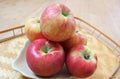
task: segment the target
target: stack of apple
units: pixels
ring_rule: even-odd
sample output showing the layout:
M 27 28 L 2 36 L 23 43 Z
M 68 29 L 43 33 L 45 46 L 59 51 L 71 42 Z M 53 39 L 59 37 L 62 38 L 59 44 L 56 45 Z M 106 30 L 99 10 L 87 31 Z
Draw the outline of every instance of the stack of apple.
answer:
M 68 7 L 63 4 L 57 3 L 58 4 L 54 4 L 50 5 L 45 9 L 40 17 L 33 18 L 27 21 L 25 25 L 25 33 L 28 38 L 31 42 L 27 49 L 26 53 L 26 57 L 27 63 L 30 68 L 36 75 L 44 77 L 49 76 L 51 76 L 55 74 L 61 70 L 65 62 L 65 64 L 67 69 L 70 74 L 77 77 L 84 78 L 91 76 L 95 71 L 97 66 L 97 56 L 91 49 L 87 47 L 87 37 L 78 30 L 76 28 L 76 23 L 72 13 L 71 14 L 71 10 Z

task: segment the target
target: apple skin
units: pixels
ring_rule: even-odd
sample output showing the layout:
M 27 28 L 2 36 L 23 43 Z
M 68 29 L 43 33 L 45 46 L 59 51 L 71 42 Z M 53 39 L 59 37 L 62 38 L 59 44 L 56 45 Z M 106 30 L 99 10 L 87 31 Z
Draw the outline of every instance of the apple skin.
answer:
M 48 5 L 50 6 L 46 7 L 42 14 L 40 19 L 41 21 L 40 27 L 42 32 L 44 36 L 45 37 L 50 40 L 52 41 L 59 42 L 69 39 L 71 37 L 75 30 L 76 23 L 72 13 L 71 14 L 71 10 L 66 6 L 64 4 L 56 3 L 57 4 Z
M 34 41 L 28 46 L 28 48 L 26 52 L 26 57 L 27 63 L 30 68 L 36 75 L 45 77 L 47 76 L 51 76 L 55 74 L 60 71 L 64 64 L 65 58 L 64 51 L 62 47 L 59 43 L 52 42 L 47 40 L 48 39 L 38 39 Z M 47 46 L 51 48 L 49 49 L 43 49 L 44 46 Z
M 37 39 L 44 38 L 44 36 L 42 34 L 40 27 L 40 17 L 36 17 L 34 18 L 30 18 L 25 24 L 25 34 L 30 41 L 33 41 Z
M 69 53 L 67 55 L 66 62 L 66 66 L 68 70 L 72 75 L 77 77 L 84 78 L 91 76 L 95 71 L 97 67 L 97 55 L 91 51 L 91 49 L 85 46 L 81 45 L 77 45 L 72 48 L 71 49 Z
M 87 39 L 86 35 L 84 35 L 81 31 L 77 30 L 76 30 L 74 34 L 71 36 L 73 37 L 71 37 L 67 40 L 64 41 L 60 43 L 64 48 L 66 50 L 68 50 L 74 46 L 79 44 L 82 45 L 87 45 Z

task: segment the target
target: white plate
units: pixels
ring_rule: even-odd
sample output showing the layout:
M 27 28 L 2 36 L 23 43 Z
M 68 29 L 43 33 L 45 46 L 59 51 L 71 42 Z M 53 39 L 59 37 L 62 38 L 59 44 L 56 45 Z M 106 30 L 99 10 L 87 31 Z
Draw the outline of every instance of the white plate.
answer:
M 25 54 L 27 48 L 30 43 L 30 41 L 26 41 L 26 42 L 23 47 L 20 51 L 19 54 L 13 63 L 12 66 L 13 69 L 19 72 L 23 75 L 30 78 L 36 78 L 34 79 L 40 78 L 36 76 L 31 70 L 28 66 L 26 61 Z
M 28 66 L 26 61 L 25 54 L 27 48 L 30 43 L 30 41 L 26 41 L 26 42 L 23 47 L 20 51 L 19 54 L 13 63 L 12 66 L 13 69 L 19 72 L 23 75 L 30 78 L 36 79 L 40 79 L 41 77 L 36 76 L 31 70 Z M 55 75 L 49 78 L 59 78 L 57 77 L 62 78 L 70 78 L 71 77 L 67 72 L 65 66 L 64 66 L 62 70 Z

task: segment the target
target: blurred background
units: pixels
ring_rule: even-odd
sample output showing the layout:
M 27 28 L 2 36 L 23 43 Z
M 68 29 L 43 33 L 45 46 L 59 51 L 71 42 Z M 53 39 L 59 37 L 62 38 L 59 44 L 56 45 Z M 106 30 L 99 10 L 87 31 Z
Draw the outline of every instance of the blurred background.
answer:
M 34 17 L 39 16 L 40 18 L 42 12 L 45 8 L 46 7 L 50 4 L 60 2 L 60 3 L 64 3 L 66 5 L 70 8 L 74 15 L 75 16 L 79 17 L 85 20 L 93 25 L 97 27 L 102 31 L 120 44 L 120 10 L 120 0 L 0 0 L 0 31 L 3 30 L 20 25 L 23 25 L 26 21 L 32 17 Z

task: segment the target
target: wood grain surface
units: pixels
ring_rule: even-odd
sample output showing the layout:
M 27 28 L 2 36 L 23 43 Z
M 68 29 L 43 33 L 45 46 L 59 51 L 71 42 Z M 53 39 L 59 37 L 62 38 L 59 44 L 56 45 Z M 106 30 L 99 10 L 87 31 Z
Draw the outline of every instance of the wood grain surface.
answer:
M 69 7 L 72 11 L 75 17 L 76 16 L 82 18 L 97 27 L 101 30 L 108 35 L 118 43 L 120 44 L 120 22 L 120 0 L 74 0 L 76 1 L 72 0 L 30 0 L 0 0 L 0 31 L 9 28 L 20 25 L 24 24 L 26 21 L 32 17 L 40 16 L 45 7 L 49 5 L 50 4 L 58 2 L 63 3 Z

